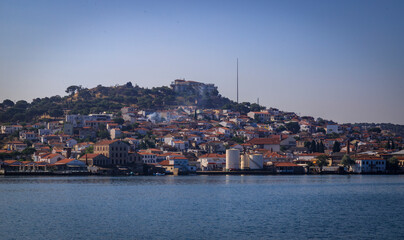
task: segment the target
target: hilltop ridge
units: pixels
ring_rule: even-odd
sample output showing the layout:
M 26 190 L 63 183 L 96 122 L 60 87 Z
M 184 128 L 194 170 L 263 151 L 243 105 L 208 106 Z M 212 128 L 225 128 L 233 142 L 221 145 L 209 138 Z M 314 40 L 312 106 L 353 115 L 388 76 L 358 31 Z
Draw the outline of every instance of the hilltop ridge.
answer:
M 43 119 L 61 118 L 66 114 L 80 114 L 115 113 L 119 112 L 122 107 L 128 106 L 145 110 L 165 110 L 177 108 L 179 106 L 195 106 L 200 109 L 225 109 L 237 112 L 244 115 L 251 111 L 259 111 L 267 108 L 255 103 L 244 102 L 242 103 L 237 103 L 221 95 L 214 84 L 210 84 L 182 79 L 177 79 L 171 82 L 170 86 L 166 86 L 147 88 L 141 87 L 131 82 L 122 85 L 108 86 L 110 87 L 99 85 L 92 88 L 85 88 L 80 85 L 73 85 L 66 88 L 67 96 L 63 96 L 56 95 L 51 97 L 37 98 L 33 99 L 31 103 L 24 100 L 20 100 L 15 103 L 8 99 L 4 100 L 0 105 L 0 123 L 11 124 L 37 121 Z M 404 137 L 404 126 L 402 125 L 387 123 L 356 123 L 353 125 L 372 127 L 380 126 L 384 130 L 390 130 Z M 333 123 L 333 121 L 327 121 Z
M 0 123 L 17 122 L 29 122 L 37 120 L 42 117 L 48 117 L 53 118 L 62 117 L 67 111 L 71 114 L 85 114 L 105 112 L 116 112 L 125 106 L 130 106 L 142 109 L 158 110 L 169 109 L 185 105 L 192 105 L 201 108 L 206 108 L 227 109 L 241 112 L 245 114 L 249 111 L 258 111 L 264 108 L 257 104 L 243 103 L 239 104 L 225 97 L 221 96 L 213 84 L 206 84 L 198 82 L 181 80 L 177 79 L 172 83 L 170 87 L 166 86 L 149 88 L 144 88 L 130 82 L 122 85 L 117 85 L 109 87 L 99 85 L 93 88 L 86 88 L 74 85 L 67 87 L 66 91 L 67 95 L 62 97 L 58 95 L 50 97 L 40 98 L 36 98 L 30 103 L 24 100 L 20 100 L 15 103 L 7 99 L 0 104 Z

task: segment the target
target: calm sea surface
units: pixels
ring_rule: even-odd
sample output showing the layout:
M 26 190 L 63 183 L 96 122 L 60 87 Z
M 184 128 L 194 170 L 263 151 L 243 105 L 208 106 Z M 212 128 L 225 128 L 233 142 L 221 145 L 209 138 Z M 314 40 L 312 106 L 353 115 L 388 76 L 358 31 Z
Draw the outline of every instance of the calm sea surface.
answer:
M 0 239 L 270 239 L 322 239 L 404 239 L 404 176 L 341 176 L 328 175 L 324 176 L 214 176 L 92 177 L 0 177 Z

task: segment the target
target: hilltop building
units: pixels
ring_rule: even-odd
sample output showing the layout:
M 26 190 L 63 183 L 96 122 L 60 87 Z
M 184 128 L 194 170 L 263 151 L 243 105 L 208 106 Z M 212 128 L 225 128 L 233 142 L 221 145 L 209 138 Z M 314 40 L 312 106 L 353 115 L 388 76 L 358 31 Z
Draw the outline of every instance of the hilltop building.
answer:
M 217 87 L 213 84 L 207 84 L 199 82 L 193 81 L 188 81 L 179 79 L 175 79 L 170 85 L 173 90 L 178 93 L 189 92 L 195 92 L 201 95 L 211 94 L 217 91 Z

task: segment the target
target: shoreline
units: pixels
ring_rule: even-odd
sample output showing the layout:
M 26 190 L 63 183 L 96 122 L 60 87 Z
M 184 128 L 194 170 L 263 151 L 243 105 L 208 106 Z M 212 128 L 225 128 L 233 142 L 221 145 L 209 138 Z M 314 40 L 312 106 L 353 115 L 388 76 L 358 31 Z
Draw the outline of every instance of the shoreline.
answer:
M 305 173 L 279 173 L 268 171 L 196 171 L 198 172 L 183 174 L 178 174 L 181 176 L 194 176 L 205 175 L 209 176 L 220 175 L 260 175 L 275 176 L 288 175 L 286 176 L 295 175 L 299 176 L 306 175 L 311 175 L 315 176 L 322 175 L 403 175 L 404 172 L 392 173 L 342 173 L 334 172 L 312 173 L 309 174 Z M 96 174 L 88 172 L 74 173 L 66 173 L 44 172 L 4 172 L 6 173 L 0 174 L 0 178 L 2 176 L 154 176 L 151 174 L 138 174 L 134 175 L 128 174 Z M 166 173 L 165 177 L 166 176 L 175 176 L 174 174 Z

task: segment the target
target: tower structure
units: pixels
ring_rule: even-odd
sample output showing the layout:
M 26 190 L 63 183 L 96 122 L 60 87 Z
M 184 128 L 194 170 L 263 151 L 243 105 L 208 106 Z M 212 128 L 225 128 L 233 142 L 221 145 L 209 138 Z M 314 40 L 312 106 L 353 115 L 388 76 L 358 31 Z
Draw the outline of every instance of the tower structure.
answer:
M 237 59 L 237 103 L 239 103 L 239 85 L 238 82 L 239 84 L 238 70 L 238 57 Z

